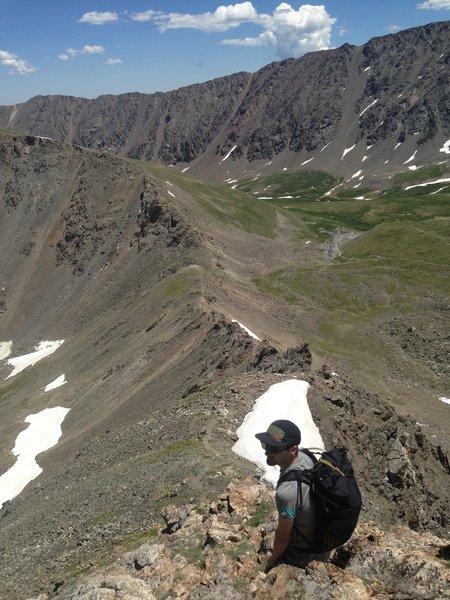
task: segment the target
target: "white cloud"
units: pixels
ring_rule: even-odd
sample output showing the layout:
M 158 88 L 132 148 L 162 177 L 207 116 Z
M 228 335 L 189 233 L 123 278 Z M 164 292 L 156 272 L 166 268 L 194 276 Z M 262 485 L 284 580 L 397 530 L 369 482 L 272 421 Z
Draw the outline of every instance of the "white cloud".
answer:
M 418 4 L 417 3 L 417 8 L 422 9 L 432 9 L 437 10 L 446 9 L 450 9 L 450 0 L 425 0 L 425 1 Z
M 258 13 L 250 1 L 240 3 L 220 6 L 213 12 L 207 12 L 198 14 L 182 13 L 164 13 L 151 10 L 131 15 L 132 20 L 139 21 L 153 21 L 161 32 L 171 29 L 191 28 L 206 32 L 224 32 L 244 24 L 251 24 L 259 26 L 263 31 L 255 37 L 235 38 L 222 40 L 222 45 L 249 46 L 269 46 L 274 47 L 280 58 L 297 57 L 301 56 L 307 52 L 330 48 L 331 27 L 337 20 L 329 15 L 323 5 L 312 5 L 306 4 L 295 10 L 290 4 L 283 2 L 276 7 L 272 14 Z
M 95 45 L 85 45 L 80 51 L 81 54 L 89 54 L 87 55 L 104 53 L 105 49 L 101 46 Z
M 185 13 L 158 13 L 153 18 L 160 30 L 187 28 L 199 29 L 204 32 L 224 32 L 232 28 L 238 27 L 244 23 L 254 23 L 259 21 L 259 16 L 251 2 L 245 2 L 227 6 L 221 5 L 213 12 L 208 12 L 196 15 Z
M 80 49 L 68 48 L 65 53 L 61 53 L 57 56 L 60 60 L 67 61 L 77 56 L 84 55 L 88 55 L 101 54 L 105 52 L 105 50 L 102 46 L 96 45 L 86 45 Z
M 118 58 L 109 58 L 106 60 L 106 64 L 111 65 L 113 65 L 122 64 L 122 60 Z
M 84 14 L 79 20 L 80 23 L 87 23 L 91 25 L 101 25 L 118 21 L 119 15 L 115 12 L 101 12 L 93 11 Z
M 402 28 L 401 26 L 393 24 L 389 25 L 385 28 L 391 33 L 394 33 L 399 32 Z
M 260 14 L 256 22 L 266 30 L 256 38 L 246 38 L 244 44 L 242 40 L 231 39 L 223 40 L 222 44 L 235 45 L 269 45 L 275 48 L 280 58 L 299 57 L 308 52 L 330 48 L 331 26 L 336 22 L 335 18 L 330 17 L 324 6 L 302 5 L 297 11 L 288 4 L 283 2 L 275 10 L 272 15 Z
M 16 74 L 24 76 L 27 76 L 36 71 L 37 69 L 26 61 L 18 57 L 13 53 L 4 50 L 0 50 L 0 65 L 10 68 L 9 73 L 12 74 Z
M 133 13 L 129 16 L 133 21 L 142 22 L 146 22 L 151 20 L 157 15 L 162 13 L 152 10 L 148 10 L 143 12 L 137 13 Z

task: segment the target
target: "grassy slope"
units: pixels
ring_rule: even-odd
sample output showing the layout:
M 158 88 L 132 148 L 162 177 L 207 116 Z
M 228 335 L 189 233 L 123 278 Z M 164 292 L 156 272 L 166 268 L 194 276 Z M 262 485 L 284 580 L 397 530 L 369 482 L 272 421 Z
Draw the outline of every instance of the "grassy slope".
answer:
M 442 298 L 448 292 L 449 250 L 450 185 L 440 192 L 434 193 L 445 185 L 439 184 L 405 190 L 404 188 L 430 178 L 439 178 L 446 173 L 443 165 L 397 176 L 393 188 L 382 193 L 372 191 L 364 196 L 367 200 L 345 199 L 354 190 L 344 190 L 333 196 L 323 196 L 321 182 L 328 181 L 326 176 L 315 175 L 317 198 L 301 196 L 298 175 L 285 174 L 286 182 L 280 189 L 284 195 L 288 190 L 299 198 L 285 199 L 274 198 L 271 202 L 300 217 L 309 228 L 312 239 L 323 240 L 334 230 L 341 228 L 356 231 L 364 234 L 346 244 L 338 258 L 315 265 L 300 262 L 291 268 L 270 273 L 256 281 L 259 288 L 269 294 L 278 296 L 297 308 L 304 323 L 312 320 L 313 325 L 308 328 L 307 335 L 314 350 L 323 356 L 346 357 L 369 372 L 376 370 L 379 359 L 386 355 L 387 349 L 382 339 L 377 334 L 368 336 L 368 330 L 375 331 L 378 323 L 400 314 L 414 317 L 417 307 L 425 296 L 435 293 Z M 308 172 L 304 179 L 311 184 L 312 176 Z M 258 182 L 259 186 L 266 187 L 266 182 Z M 248 182 L 245 189 L 252 190 Z
M 435 194 L 445 184 L 438 184 L 405 190 L 408 185 L 414 185 L 424 180 L 446 176 L 446 166 L 439 165 L 397 175 L 391 189 L 383 192 L 337 188 L 329 196 L 324 194 L 338 184 L 337 180 L 326 174 L 309 171 L 277 174 L 263 179 L 240 182 L 238 190 L 201 181 L 173 170 L 151 165 L 147 167 L 163 189 L 168 181 L 189 193 L 194 203 L 217 224 L 254 233 L 271 238 L 275 236 L 277 219 L 276 213 L 280 210 L 299 224 L 296 246 L 298 260 L 289 268 L 269 272 L 254 281 L 263 293 L 281 298 L 295 309 L 306 330 L 296 332 L 300 340 L 307 337 L 314 351 L 325 357 L 345 357 L 375 376 L 381 359 L 388 352 L 385 343 L 377 333 L 368 336 L 368 330 L 375 331 L 380 321 L 388 321 L 398 314 L 414 316 L 421 299 L 432 291 L 443 297 L 448 289 L 445 276 L 450 266 L 447 235 L 450 213 L 450 186 Z M 318 251 L 314 263 L 304 249 L 305 239 L 320 249 L 332 232 L 341 229 L 356 231 L 362 235 L 346 244 L 340 256 L 331 261 Z M 259 196 L 267 197 L 269 189 L 272 200 L 254 200 Z M 365 200 L 354 199 L 355 194 L 364 195 Z
M 264 203 L 257 203 L 246 194 L 226 186 L 204 181 L 168 168 L 139 161 L 131 161 L 134 163 L 139 162 L 141 166 L 145 168 L 162 189 L 171 189 L 166 184 L 170 182 L 189 194 L 206 215 L 223 226 L 235 226 L 248 232 L 270 238 L 274 238 L 277 221 L 276 208 Z

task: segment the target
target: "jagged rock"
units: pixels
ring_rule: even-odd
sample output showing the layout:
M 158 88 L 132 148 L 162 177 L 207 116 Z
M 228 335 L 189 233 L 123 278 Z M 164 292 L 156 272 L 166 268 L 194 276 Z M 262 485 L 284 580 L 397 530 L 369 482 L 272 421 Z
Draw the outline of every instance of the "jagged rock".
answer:
M 92 580 L 88 583 L 78 587 L 72 592 L 65 595 L 65 600 L 111 600 L 115 599 L 128 600 L 158 600 L 149 589 L 146 583 L 127 575 L 112 575 L 105 578 L 99 577 Z
M 253 511 L 255 507 L 259 506 L 263 498 L 262 487 L 249 477 L 240 482 L 234 482 L 228 486 L 229 496 L 229 504 L 230 508 L 229 512 L 235 512 L 241 518 L 248 514 L 249 510 Z
M 237 542 L 242 539 L 242 535 L 237 530 L 237 526 L 219 520 L 217 516 L 213 515 L 210 518 L 206 535 L 205 545 L 220 545 L 227 541 L 233 542 Z
M 387 467 L 387 476 L 390 483 L 396 487 L 400 487 L 409 486 L 416 481 L 415 473 L 406 449 L 399 439 L 396 439 L 391 442 L 391 448 L 386 457 Z
M 191 505 L 186 507 L 179 507 L 172 505 L 167 507 L 163 510 L 161 514 L 167 526 L 165 531 L 168 533 L 173 533 L 182 527 L 183 524 L 189 515 L 193 507 Z
M 259 353 L 253 362 L 249 365 L 248 370 L 263 371 L 268 371 L 278 373 L 290 373 L 310 369 L 312 362 L 312 356 L 308 344 L 304 344 L 295 348 L 291 348 L 284 352 L 279 352 L 276 348 L 269 346 L 264 347 Z
M 134 565 L 136 569 L 141 569 L 145 567 L 153 564 L 165 550 L 165 546 L 160 544 L 147 544 L 140 547 L 137 551 L 129 553 L 124 557 L 126 563 Z
M 356 536 L 350 544 L 355 544 L 356 549 L 348 563 L 347 567 L 358 577 L 375 581 L 383 588 L 388 597 L 405 597 L 417 599 L 444 598 L 450 587 L 450 575 L 444 561 L 438 557 L 441 549 L 445 547 L 446 542 L 428 533 L 417 533 L 403 526 L 398 526 L 389 531 L 384 533 L 372 528 L 372 533 Z
M 364 600 L 375 597 L 383 600 L 405 598 L 416 600 L 444 598 L 450 582 L 446 559 L 449 543 L 430 534 L 417 533 L 404 526 L 385 531 L 370 523 L 360 523 L 350 541 L 336 551 L 330 563 L 312 562 L 304 569 L 281 565 L 266 575 L 262 572 L 264 561 L 258 559 L 258 546 L 267 536 L 269 517 L 257 527 L 244 527 L 233 522 L 236 513 L 226 511 L 213 515 L 209 514 L 203 523 L 188 523 L 185 519 L 175 534 L 162 534 L 155 543 L 147 543 L 137 550 L 120 559 L 102 575 L 93 575 L 82 584 L 57 596 L 63 600 L 107 600 L 111 598 L 138 599 L 147 600 L 172 596 L 182 599 L 224 598 L 248 600 L 295 599 L 312 598 L 320 600 L 360 598 Z M 241 499 L 241 515 L 257 510 L 255 500 L 259 495 L 253 490 L 246 494 L 251 479 L 235 480 L 230 487 L 235 497 Z M 269 492 L 262 482 L 249 487 L 260 487 L 260 496 L 265 497 Z M 193 507 L 189 505 L 177 514 L 187 514 Z M 196 507 L 204 511 L 209 505 Z M 203 543 L 205 532 L 209 542 Z

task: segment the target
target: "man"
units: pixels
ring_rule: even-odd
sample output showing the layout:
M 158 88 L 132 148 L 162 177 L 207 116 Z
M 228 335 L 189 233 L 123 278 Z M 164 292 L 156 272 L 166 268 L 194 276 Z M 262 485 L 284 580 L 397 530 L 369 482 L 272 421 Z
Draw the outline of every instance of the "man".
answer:
M 302 482 L 300 492 L 297 481 L 284 481 L 277 489 L 275 497 L 277 509 L 279 515 L 276 529 L 272 554 L 269 558 L 265 570 L 267 574 L 275 565 L 281 563 L 304 567 L 313 560 L 328 560 L 330 552 L 318 553 L 311 552 L 311 545 L 313 540 L 315 528 L 315 508 L 310 493 L 310 486 Z M 271 466 L 279 465 L 281 471 L 281 475 L 293 469 L 310 469 L 313 465 L 313 459 L 298 450 L 301 439 L 301 433 L 298 427 L 292 422 L 288 420 L 277 420 L 272 423 L 266 432 L 256 434 L 256 438 L 259 439 L 265 451 L 267 464 Z

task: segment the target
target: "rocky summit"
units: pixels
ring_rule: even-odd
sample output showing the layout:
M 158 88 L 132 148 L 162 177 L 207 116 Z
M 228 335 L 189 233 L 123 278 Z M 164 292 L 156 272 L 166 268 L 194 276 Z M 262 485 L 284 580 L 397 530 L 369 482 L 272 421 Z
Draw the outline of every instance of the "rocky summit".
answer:
M 0 108 L 1 127 L 24 131 L 0 134 L 0 492 L 8 485 L 5 476 L 24 461 L 34 474 L 0 506 L 0 600 L 284 598 L 357 598 L 434 599 L 448 597 L 450 444 L 448 382 L 449 331 L 448 280 L 449 167 L 448 162 L 448 23 L 440 23 L 373 40 L 360 49 L 348 46 L 270 65 L 253 75 L 243 73 L 167 94 L 111 96 L 90 100 L 39 96 L 20 106 Z M 236 431 L 258 398 L 273 385 L 292 379 L 307 381 L 309 407 L 326 446 L 345 446 L 353 463 L 363 497 L 362 517 L 352 538 L 325 563 L 312 563 L 305 570 L 281 566 L 264 575 L 264 564 L 271 547 L 276 520 L 273 493 L 257 467 L 232 452 Z M 30 457 L 19 436 L 44 411 L 59 408 L 65 413 L 55 445 Z M 361 163 L 368 166 L 364 183 L 350 174 Z M 258 178 L 250 173 L 268 163 Z

